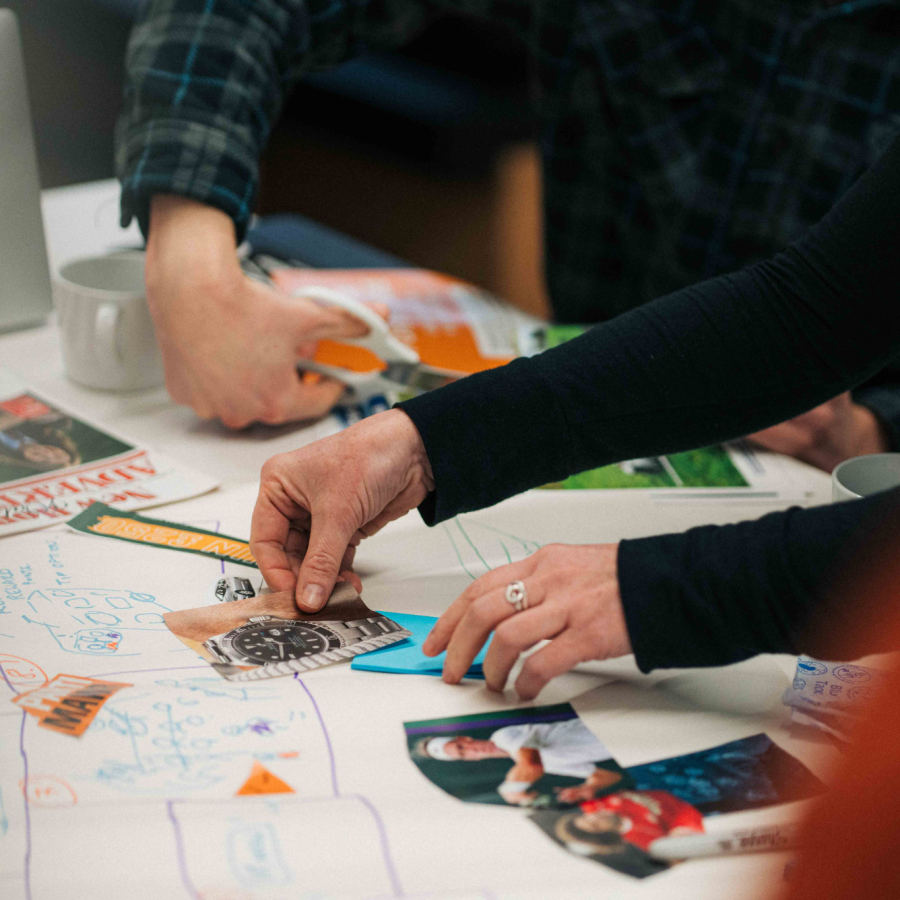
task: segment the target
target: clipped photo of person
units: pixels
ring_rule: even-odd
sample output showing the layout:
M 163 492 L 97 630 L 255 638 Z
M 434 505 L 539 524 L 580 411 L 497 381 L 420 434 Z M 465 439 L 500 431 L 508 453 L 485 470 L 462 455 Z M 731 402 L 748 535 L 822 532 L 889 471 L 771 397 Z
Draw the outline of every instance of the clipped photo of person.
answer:
M 667 791 L 690 803 L 705 815 L 711 815 L 760 808 L 788 802 L 808 799 L 824 790 L 823 784 L 801 762 L 778 746 L 766 734 L 757 734 L 700 751 L 632 767 L 627 770 L 638 791 Z
M 627 790 L 581 803 L 577 810 L 542 810 L 532 813 L 531 819 L 555 841 L 572 854 L 591 859 L 622 873 L 641 878 L 666 870 L 672 864 L 654 858 L 646 852 L 651 844 L 659 838 L 704 833 L 703 816 L 693 805 L 668 792 L 656 790 L 642 791 Z
M 410 756 L 423 774 L 439 788 L 464 801 L 540 808 L 564 806 L 595 798 L 631 786 L 631 781 L 601 741 L 587 728 L 568 703 L 559 705 L 500 711 L 477 715 L 405 723 Z
M 76 419 L 29 394 L 23 394 L 0 401 L 0 484 L 39 473 L 58 470 L 109 457 L 131 450 L 132 446 Z

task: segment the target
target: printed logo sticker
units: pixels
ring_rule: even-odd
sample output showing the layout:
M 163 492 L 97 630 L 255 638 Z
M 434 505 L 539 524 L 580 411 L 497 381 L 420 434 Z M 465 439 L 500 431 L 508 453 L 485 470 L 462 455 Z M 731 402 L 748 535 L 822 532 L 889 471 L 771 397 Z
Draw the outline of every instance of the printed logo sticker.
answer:
M 45 685 L 12 698 L 12 702 L 39 719 L 38 724 L 42 727 L 77 737 L 82 735 L 107 699 L 122 688 L 131 686 L 130 684 L 110 682 L 78 676 L 59 674 Z

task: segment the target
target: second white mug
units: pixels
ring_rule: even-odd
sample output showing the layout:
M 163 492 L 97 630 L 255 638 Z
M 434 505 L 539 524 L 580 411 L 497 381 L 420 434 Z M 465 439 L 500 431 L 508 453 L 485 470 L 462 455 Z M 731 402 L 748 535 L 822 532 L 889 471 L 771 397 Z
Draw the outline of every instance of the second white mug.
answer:
M 879 453 L 847 459 L 832 471 L 832 497 L 834 503 L 868 496 L 900 485 L 900 453 Z

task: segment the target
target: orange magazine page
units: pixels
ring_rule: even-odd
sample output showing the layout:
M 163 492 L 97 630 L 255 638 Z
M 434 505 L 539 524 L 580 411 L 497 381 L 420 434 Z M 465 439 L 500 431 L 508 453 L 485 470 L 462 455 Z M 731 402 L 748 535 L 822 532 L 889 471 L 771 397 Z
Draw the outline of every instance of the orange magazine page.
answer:
M 459 374 L 469 374 L 505 364 L 517 355 L 517 330 L 521 323 L 521 314 L 477 287 L 452 277 L 421 269 L 361 269 L 333 270 L 284 268 L 272 271 L 272 278 L 284 291 L 294 293 L 310 286 L 320 286 L 344 292 L 361 301 L 382 303 L 390 309 L 390 329 L 396 337 L 416 350 L 423 363 Z M 323 339 L 314 357 L 317 362 L 362 372 L 384 368 L 382 362 L 366 349 Z

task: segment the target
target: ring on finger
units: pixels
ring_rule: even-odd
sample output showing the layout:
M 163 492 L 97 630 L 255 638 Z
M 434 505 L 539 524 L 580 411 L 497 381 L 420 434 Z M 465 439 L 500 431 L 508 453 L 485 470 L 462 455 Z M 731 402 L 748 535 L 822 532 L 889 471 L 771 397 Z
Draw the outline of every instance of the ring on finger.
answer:
M 513 606 L 516 612 L 520 612 L 528 609 L 528 597 L 523 581 L 516 581 L 507 585 L 505 595 L 506 600 Z

